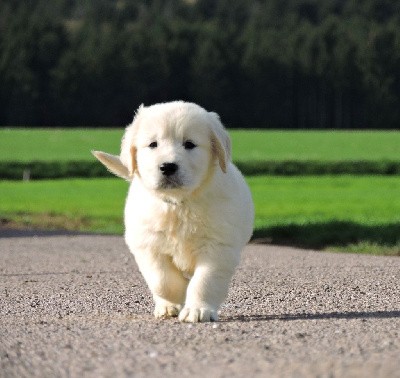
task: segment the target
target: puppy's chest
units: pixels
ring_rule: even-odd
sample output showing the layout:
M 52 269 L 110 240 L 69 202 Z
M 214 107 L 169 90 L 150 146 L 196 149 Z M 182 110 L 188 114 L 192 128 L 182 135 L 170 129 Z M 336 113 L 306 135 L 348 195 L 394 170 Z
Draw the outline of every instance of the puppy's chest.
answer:
M 192 272 L 194 268 L 197 253 L 201 245 L 203 239 L 207 232 L 207 221 L 205 215 L 195 209 L 183 207 L 169 206 L 160 216 L 156 222 L 156 242 L 161 253 L 167 254 L 171 256 L 176 266 L 183 271 Z

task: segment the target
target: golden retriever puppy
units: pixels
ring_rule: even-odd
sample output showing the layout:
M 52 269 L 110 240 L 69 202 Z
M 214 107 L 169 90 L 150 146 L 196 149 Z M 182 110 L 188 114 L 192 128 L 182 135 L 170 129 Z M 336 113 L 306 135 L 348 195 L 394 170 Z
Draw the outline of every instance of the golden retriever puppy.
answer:
M 208 112 L 196 104 L 179 101 L 139 108 L 131 125 L 127 127 L 122 141 L 120 157 L 97 151 L 92 151 L 96 158 L 115 174 L 131 182 L 125 208 L 125 239 L 152 294 L 155 302 L 154 314 L 157 319 L 179 316 L 179 320 L 185 322 L 218 321 L 217 311 L 227 295 L 231 278 L 240 259 L 240 253 L 252 235 L 254 212 L 250 191 L 242 175 L 232 163 L 230 139 L 217 114 Z

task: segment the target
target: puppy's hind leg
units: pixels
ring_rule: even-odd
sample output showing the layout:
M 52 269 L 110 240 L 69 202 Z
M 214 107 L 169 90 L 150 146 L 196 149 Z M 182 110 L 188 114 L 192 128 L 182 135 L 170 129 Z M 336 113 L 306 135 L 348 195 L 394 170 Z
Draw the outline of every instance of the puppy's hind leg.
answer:
M 188 283 L 188 281 L 175 266 L 169 256 L 165 255 L 153 254 L 146 251 L 140 258 L 136 257 L 137 263 L 142 274 L 146 281 L 148 286 L 152 293 L 155 303 L 154 316 L 161 319 L 178 316 L 184 302 Z

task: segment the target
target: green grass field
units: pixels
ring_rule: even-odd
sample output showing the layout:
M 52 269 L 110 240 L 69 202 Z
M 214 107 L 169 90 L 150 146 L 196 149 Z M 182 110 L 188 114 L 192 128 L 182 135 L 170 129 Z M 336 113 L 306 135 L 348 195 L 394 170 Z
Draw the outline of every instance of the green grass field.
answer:
M 400 177 L 352 177 L 348 176 L 328 177 L 270 177 L 261 176 L 247 178 L 256 206 L 256 237 L 266 239 L 270 242 L 282 244 L 293 244 L 306 247 L 319 248 L 348 247 L 354 244 L 363 246 L 363 251 L 370 251 L 372 246 L 380 245 L 380 253 L 391 254 L 400 254 Z M 3 218 L 27 226 L 45 227 L 98 232 L 122 233 L 122 214 L 128 184 L 122 180 L 114 179 L 96 179 L 90 180 L 77 179 L 71 180 L 36 181 L 30 182 L 0 182 L 0 212 Z
M 299 176 L 287 177 L 265 176 L 249 176 L 247 179 L 253 194 L 256 209 L 255 238 L 273 243 L 293 245 L 310 248 L 337 248 L 345 250 L 400 255 L 400 176 L 356 176 L 344 175 L 338 176 Z M 115 179 L 69 179 L 22 182 L 18 181 L 0 181 L 0 220 L 4 227 L 32 227 L 115 233 L 122 233 L 122 214 L 127 185 L 124 181 Z M 400 161 L 400 132 L 391 131 L 375 132 L 302 131 L 253 131 L 231 130 L 234 160 L 240 162 L 295 160 L 325 162 L 338 161 Z M 33 129 L 0 129 L 0 162 L 15 161 L 28 162 L 32 160 L 47 161 L 94 161 L 89 150 L 96 149 L 118 154 L 122 129 Z
M 297 160 L 334 161 L 363 160 L 370 161 L 383 160 L 400 161 L 400 132 L 392 131 L 303 131 L 231 130 L 233 150 L 234 161 L 264 160 Z M 101 150 L 113 153 L 119 153 L 120 140 L 123 134 L 123 128 L 118 129 L 0 129 L 0 161 L 30 161 L 34 160 L 53 161 L 90 160 L 94 159 L 90 153 L 91 150 Z

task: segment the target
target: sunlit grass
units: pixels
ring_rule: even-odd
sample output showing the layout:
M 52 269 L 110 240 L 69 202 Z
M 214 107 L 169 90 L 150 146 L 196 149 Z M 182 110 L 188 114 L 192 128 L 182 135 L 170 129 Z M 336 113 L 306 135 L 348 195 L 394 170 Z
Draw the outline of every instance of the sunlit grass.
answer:
M 271 242 L 319 248 L 351 246 L 351 251 L 364 250 L 376 250 L 378 245 L 382 246 L 386 243 L 392 254 L 396 254 L 400 238 L 400 177 L 365 176 L 359 177 L 344 176 L 304 177 L 282 177 L 258 176 L 246 178 L 252 191 L 256 210 L 255 224 L 256 228 L 255 237 L 267 239 Z M 89 180 L 75 179 L 69 180 L 18 182 L 4 181 L 0 183 L 0 214 L 4 221 L 12 221 L 14 225 L 20 225 L 32 227 L 58 228 L 97 232 L 123 233 L 122 216 L 128 184 L 122 180 L 114 179 L 95 179 Z
M 303 161 L 307 160 L 318 161 L 378 161 L 385 160 L 400 161 L 400 132 L 392 131 L 287 131 L 253 130 L 230 130 L 233 149 L 233 159 L 237 161 L 288 160 Z M 118 154 L 124 127 L 112 129 L 6 129 L 0 129 L 0 161 L 69 161 L 78 160 L 89 161 L 93 159 L 90 153 L 93 149 L 106 151 Z

